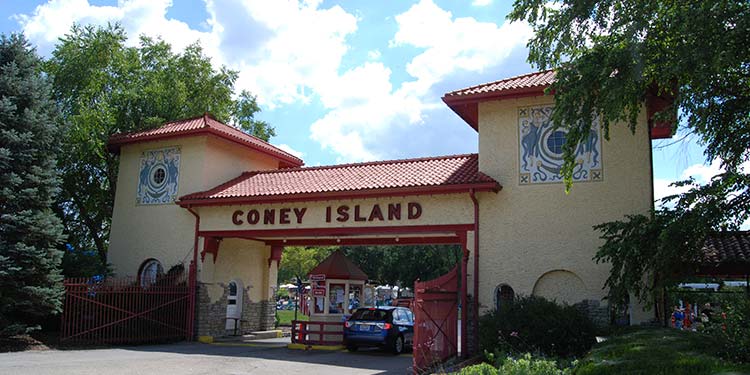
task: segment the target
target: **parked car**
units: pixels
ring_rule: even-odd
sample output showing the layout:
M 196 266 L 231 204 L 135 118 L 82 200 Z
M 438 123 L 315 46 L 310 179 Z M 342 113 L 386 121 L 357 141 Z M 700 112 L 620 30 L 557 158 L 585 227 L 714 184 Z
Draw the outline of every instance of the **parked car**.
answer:
M 403 307 L 387 306 L 379 307 L 365 307 L 356 309 L 344 324 L 344 343 L 349 351 L 355 351 L 360 347 L 379 347 L 397 354 L 404 352 L 405 348 L 413 346 L 413 334 L 414 316 L 411 310 Z

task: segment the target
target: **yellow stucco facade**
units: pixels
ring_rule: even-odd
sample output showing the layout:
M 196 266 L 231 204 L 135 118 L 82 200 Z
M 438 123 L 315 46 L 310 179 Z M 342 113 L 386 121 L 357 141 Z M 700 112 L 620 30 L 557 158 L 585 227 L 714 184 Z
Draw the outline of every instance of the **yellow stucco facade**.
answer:
M 162 204 L 140 204 L 136 201 L 142 158 L 145 152 L 166 148 L 180 149 L 178 196 L 209 190 L 246 172 L 279 169 L 278 159 L 210 134 L 127 143 L 120 148 L 120 163 L 108 258 L 118 276 L 136 275 L 146 259 L 157 259 L 166 269 L 177 264 L 188 264 L 193 256 L 196 233 L 196 215 L 200 217 L 198 252 L 205 250 L 205 238 L 217 239 L 217 254 L 207 254 L 198 263 L 199 298 L 198 335 L 221 335 L 230 281 L 238 282 L 243 296 L 243 320 L 258 322 L 254 328 L 266 328 L 273 315 L 272 299 L 277 283 L 278 264 L 271 243 L 282 248 L 286 242 L 325 238 L 336 239 L 342 232 L 349 238 L 371 238 L 448 237 L 463 233 L 469 253 L 468 283 L 471 294 L 474 277 L 475 206 L 468 191 L 430 194 L 399 194 L 376 197 L 352 197 L 267 203 L 239 202 L 181 207 L 173 202 Z M 624 215 L 647 212 L 652 206 L 651 145 L 644 113 L 634 134 L 621 124 L 611 126 L 611 141 L 601 140 L 597 180 L 575 183 L 567 195 L 561 182 L 530 184 L 519 175 L 522 147 L 519 137 L 519 109 L 553 104 L 552 96 L 532 97 L 481 102 L 478 106 L 478 126 L 479 170 L 503 186 L 499 192 L 483 191 L 476 194 L 479 213 L 478 299 L 481 312 L 496 306 L 499 285 L 510 286 L 516 294 L 537 295 L 572 304 L 585 300 L 601 301 L 607 292 L 602 289 L 608 273 L 607 264 L 596 264 L 592 259 L 601 241 L 592 227 L 603 222 L 621 219 Z M 637 309 L 631 314 L 633 324 L 650 319 L 650 314 Z M 399 207 L 399 218 L 373 214 L 375 207 L 382 212 Z M 347 207 L 347 220 L 337 220 L 338 208 Z M 419 205 L 419 215 L 409 215 L 413 205 Z
M 571 303 L 586 299 L 599 300 L 607 294 L 603 288 L 608 272 L 607 264 L 596 264 L 592 259 L 601 242 L 593 226 L 604 222 L 621 219 L 628 214 L 645 213 L 651 208 L 652 196 L 650 142 L 644 112 L 640 117 L 636 133 L 632 134 L 624 124 L 611 125 L 610 141 L 602 140 L 601 156 L 604 169 L 602 181 L 575 182 L 567 195 L 562 183 L 522 185 L 519 180 L 519 159 L 518 118 L 519 108 L 553 104 L 552 97 L 534 97 L 481 103 L 479 107 L 479 150 L 480 170 L 494 178 L 504 187 L 499 194 L 479 193 L 480 211 L 480 303 L 482 308 L 494 307 L 496 287 L 501 284 L 510 285 L 516 293 L 527 295 L 535 294 Z

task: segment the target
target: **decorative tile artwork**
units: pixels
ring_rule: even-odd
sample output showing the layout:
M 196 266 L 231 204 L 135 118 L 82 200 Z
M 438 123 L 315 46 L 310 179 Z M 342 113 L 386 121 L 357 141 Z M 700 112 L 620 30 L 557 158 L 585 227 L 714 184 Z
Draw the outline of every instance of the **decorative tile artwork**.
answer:
M 177 197 L 178 189 L 178 176 L 180 160 L 180 149 L 176 147 L 154 150 L 150 150 L 143 153 L 141 157 L 138 188 L 137 191 L 137 204 L 149 205 L 152 204 L 165 204 L 174 202 Z
M 519 108 L 519 184 L 557 183 L 562 181 L 560 170 L 563 163 L 563 146 L 566 141 L 567 131 L 561 128 L 554 129 L 550 116 L 553 110 L 553 106 Z M 588 140 L 578 146 L 576 156 L 576 164 L 573 175 L 573 181 L 599 181 L 603 179 L 603 173 L 601 155 L 601 136 L 599 122 L 595 121 L 591 128 Z

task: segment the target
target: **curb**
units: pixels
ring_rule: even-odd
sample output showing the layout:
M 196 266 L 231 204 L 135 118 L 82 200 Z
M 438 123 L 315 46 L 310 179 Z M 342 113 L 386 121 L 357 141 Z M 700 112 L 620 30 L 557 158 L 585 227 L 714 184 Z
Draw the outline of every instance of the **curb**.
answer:
M 296 343 L 291 343 L 286 345 L 288 349 L 299 350 L 313 350 L 334 351 L 340 351 L 346 348 L 342 345 L 308 345 Z

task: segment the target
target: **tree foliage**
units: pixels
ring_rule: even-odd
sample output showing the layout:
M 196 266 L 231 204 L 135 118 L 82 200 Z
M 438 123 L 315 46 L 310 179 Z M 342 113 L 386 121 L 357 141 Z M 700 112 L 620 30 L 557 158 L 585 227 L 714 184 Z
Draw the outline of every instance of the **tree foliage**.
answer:
M 344 254 L 362 269 L 371 279 L 383 284 L 399 285 L 412 288 L 415 280 L 427 281 L 436 278 L 448 272 L 460 261 L 461 251 L 459 246 L 441 245 L 403 245 L 401 246 L 364 246 L 342 247 Z
M 552 3 L 542 0 L 516 0 L 510 20 L 528 20 L 536 33 L 529 43 L 529 61 L 541 68 L 555 68 L 557 80 L 550 88 L 555 94 L 554 124 L 569 131 L 564 152 L 563 174 L 570 189 L 575 147 L 587 138 L 592 119 L 600 118 L 607 140 L 610 126 L 622 122 L 634 130 L 647 95 L 657 94 L 674 98 L 673 105 L 656 114 L 657 121 L 672 121 L 674 133 L 678 123 L 684 133 L 692 133 L 704 146 L 707 161 L 719 160 L 725 171 L 703 186 L 686 181 L 677 184 L 691 186 L 688 193 L 666 198 L 661 207 L 648 216 L 638 215 L 596 226 L 605 241 L 595 260 L 612 263 L 612 271 L 606 285 L 615 302 L 621 302 L 630 289 L 643 301 L 656 296 L 663 287 L 673 284 L 691 272 L 701 256 L 700 249 L 706 237 L 715 231 L 736 229 L 747 220 L 750 201 L 750 178 L 741 167 L 750 157 L 750 48 L 750 3 L 744 0 L 645 1 L 605 0 L 565 0 Z
M 433 245 L 423 246 L 341 246 L 342 252 L 365 272 L 371 280 L 378 283 L 413 287 L 413 282 L 418 279 L 423 281 L 433 279 L 446 273 L 459 262 L 461 254 L 460 248 L 456 246 Z M 333 252 L 337 247 L 285 247 L 278 275 L 279 282 L 291 281 L 295 276 L 306 277 L 310 271 Z
M 336 249 L 332 247 L 311 247 L 291 246 L 284 248 L 278 274 L 278 281 L 282 283 L 291 281 L 298 276 L 305 280 L 309 272 L 333 252 Z
M 22 35 L 7 36 L 3 35 L 0 40 L 0 336 L 25 332 L 34 320 L 60 311 L 62 291 L 60 268 L 62 253 L 57 247 L 62 237 L 62 226 L 51 208 L 58 190 L 58 180 L 55 168 L 55 157 L 58 151 L 59 128 L 56 107 L 51 99 L 49 83 L 41 71 L 41 61 Z
M 168 121 L 200 115 L 208 111 L 224 123 L 232 120 L 242 129 L 267 140 L 274 132 L 268 124 L 254 120 L 254 116 L 259 110 L 255 97 L 245 91 L 233 100 L 233 86 L 238 73 L 224 68 L 215 69 L 198 44 L 191 45 L 179 53 L 172 52 L 170 44 L 142 36 L 137 47 L 126 46 L 127 35 L 118 24 L 105 27 L 75 26 L 57 45 L 45 67 L 46 72 L 53 78 L 53 93 L 62 113 L 65 125 L 61 140 L 62 151 L 58 164 L 62 179 L 62 191 L 59 197 L 58 213 L 62 218 L 69 241 L 76 251 L 96 250 L 101 259 L 105 261 L 118 169 L 118 156 L 109 152 L 106 147 L 109 137 L 114 133 L 147 130 Z

